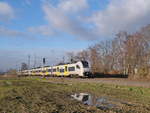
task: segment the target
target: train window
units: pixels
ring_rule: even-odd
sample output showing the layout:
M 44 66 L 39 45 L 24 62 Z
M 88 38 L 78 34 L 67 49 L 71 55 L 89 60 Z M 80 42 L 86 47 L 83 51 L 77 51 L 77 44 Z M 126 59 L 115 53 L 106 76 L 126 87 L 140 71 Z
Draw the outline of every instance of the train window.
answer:
M 82 61 L 83 66 L 84 68 L 88 68 L 89 66 L 87 61 Z
M 65 71 L 67 71 L 67 66 L 65 66 Z
M 59 72 L 59 67 L 57 67 L 57 72 Z
M 80 66 L 78 65 L 75 66 L 77 67 L 75 68 L 80 69 Z
M 89 98 L 89 96 L 87 95 L 85 95 L 82 100 L 83 102 L 88 100 Z
M 56 69 L 54 67 L 53 72 L 56 72 Z
M 48 72 L 51 72 L 51 69 L 48 69 Z
M 64 71 L 64 69 L 60 69 L 60 72 L 63 73 Z
M 75 71 L 75 67 L 69 67 L 68 70 L 71 71 Z
M 81 95 L 77 94 L 76 97 L 79 97 Z

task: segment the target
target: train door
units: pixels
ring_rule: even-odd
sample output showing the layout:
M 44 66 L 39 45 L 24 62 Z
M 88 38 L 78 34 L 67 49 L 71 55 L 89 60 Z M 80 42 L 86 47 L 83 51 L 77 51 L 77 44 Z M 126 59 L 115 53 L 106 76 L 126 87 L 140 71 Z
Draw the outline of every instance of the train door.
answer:
M 81 66 L 77 64 L 76 67 L 76 74 L 80 76 L 81 70 Z
M 58 66 L 56 69 L 56 76 L 60 76 L 60 71 Z
M 69 76 L 68 67 L 66 64 L 64 72 L 64 76 Z

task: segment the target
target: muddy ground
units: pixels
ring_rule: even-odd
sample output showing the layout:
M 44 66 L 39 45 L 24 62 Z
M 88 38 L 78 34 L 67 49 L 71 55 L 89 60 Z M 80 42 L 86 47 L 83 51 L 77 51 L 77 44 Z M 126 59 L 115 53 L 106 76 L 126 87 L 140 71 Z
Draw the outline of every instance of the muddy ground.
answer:
M 81 79 L 57 78 L 31 78 L 27 77 L 29 78 L 14 78 L 8 79 L 10 78 L 4 79 L 4 78 L 0 80 L 0 113 L 106 113 L 149 113 L 150 111 L 150 88 L 135 87 L 115 85 L 106 84 L 99 82 L 101 81 L 94 82 L 94 79 L 85 79 L 79 80 Z M 75 93 L 79 93 L 81 92 L 85 92 L 91 94 L 94 98 L 103 97 L 108 98 L 113 101 L 113 102 L 117 100 L 117 106 L 113 108 L 109 109 L 100 109 L 94 106 L 90 106 L 82 104 L 82 102 L 79 102 L 71 98 L 70 95 Z M 116 101 L 115 103 L 112 104 L 116 104 Z M 91 82 L 86 82 L 89 81 Z

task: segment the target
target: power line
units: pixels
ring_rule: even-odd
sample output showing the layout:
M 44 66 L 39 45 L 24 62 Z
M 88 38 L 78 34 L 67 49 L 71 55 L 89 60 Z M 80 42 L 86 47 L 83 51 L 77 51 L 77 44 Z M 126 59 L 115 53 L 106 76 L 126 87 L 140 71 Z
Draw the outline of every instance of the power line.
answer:
M 36 62 L 37 64 L 36 59 L 37 58 L 36 55 L 34 55 L 34 69 L 36 66 Z
M 30 55 L 28 55 L 28 67 L 30 70 Z

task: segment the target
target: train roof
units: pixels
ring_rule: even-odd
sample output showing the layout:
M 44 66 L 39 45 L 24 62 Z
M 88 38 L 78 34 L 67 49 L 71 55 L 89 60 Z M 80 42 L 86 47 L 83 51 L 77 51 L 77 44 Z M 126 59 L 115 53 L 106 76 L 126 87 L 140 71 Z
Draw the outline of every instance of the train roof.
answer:
M 76 61 L 64 63 L 59 63 L 56 65 L 54 66 L 64 65 L 71 64 L 79 62 L 88 62 L 85 60 L 79 60 L 81 61 Z
M 55 65 L 52 66 L 59 66 L 64 65 L 73 64 L 79 62 L 83 62 L 81 63 L 86 62 L 88 61 L 85 60 L 79 60 L 81 61 L 76 61 L 63 63 L 59 63 Z M 52 67 L 50 66 L 42 66 L 44 67 L 41 66 L 39 67 L 37 67 L 29 69 L 29 70 L 42 68 L 45 67 Z

